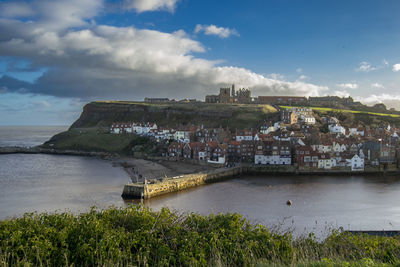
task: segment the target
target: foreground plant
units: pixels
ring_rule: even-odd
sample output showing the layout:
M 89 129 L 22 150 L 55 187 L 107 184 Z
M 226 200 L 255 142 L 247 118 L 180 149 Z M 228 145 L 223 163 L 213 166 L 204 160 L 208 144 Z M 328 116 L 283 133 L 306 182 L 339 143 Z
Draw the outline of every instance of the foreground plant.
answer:
M 157 213 L 141 206 L 132 206 L 127 208 L 111 208 L 100 211 L 93 209 L 88 213 L 81 214 L 76 216 L 70 213 L 52 214 L 44 214 L 29 213 L 21 217 L 0 222 L 0 265 L 10 265 L 91 266 L 95 265 L 150 266 L 168 266 L 172 265 L 199 266 L 246 266 L 250 265 L 271 266 L 292 265 L 315 266 L 330 266 L 358 264 L 395 264 L 400 262 L 400 239 L 364 236 L 356 236 L 335 232 L 323 242 L 318 242 L 313 235 L 294 241 L 290 233 L 282 234 L 272 233 L 263 226 L 251 224 L 239 214 L 222 214 L 205 216 L 194 214 L 179 215 L 165 208 Z

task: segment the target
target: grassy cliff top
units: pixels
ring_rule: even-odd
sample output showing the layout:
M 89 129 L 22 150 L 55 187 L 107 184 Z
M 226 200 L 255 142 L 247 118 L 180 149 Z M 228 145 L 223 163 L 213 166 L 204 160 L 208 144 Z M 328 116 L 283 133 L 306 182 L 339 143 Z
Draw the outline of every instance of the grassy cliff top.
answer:
M 200 102 L 190 103 L 151 103 L 128 101 L 98 101 L 89 103 L 85 106 L 80 117 L 70 128 L 101 127 L 108 127 L 114 122 L 154 122 L 161 126 L 168 127 L 177 127 L 185 125 L 203 125 L 207 127 L 251 128 L 255 128 L 260 126 L 265 121 L 277 119 L 279 116 L 277 109 L 270 105 L 238 104 L 213 104 Z

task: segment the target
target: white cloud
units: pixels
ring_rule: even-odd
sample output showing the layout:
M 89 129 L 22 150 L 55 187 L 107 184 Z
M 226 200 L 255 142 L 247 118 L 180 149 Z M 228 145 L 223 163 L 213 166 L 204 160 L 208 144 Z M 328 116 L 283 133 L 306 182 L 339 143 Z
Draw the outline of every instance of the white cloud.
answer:
M 297 68 L 296 71 L 297 73 L 301 73 L 303 71 L 302 68 Z
M 389 108 L 394 108 L 398 110 L 400 110 L 400 95 L 395 95 L 383 94 L 377 95 L 373 94 L 373 95 L 366 97 L 355 97 L 354 99 L 363 103 L 367 105 L 371 105 L 371 106 L 378 103 L 382 103 L 386 105 Z
M 239 34 L 235 29 L 231 29 L 222 27 L 218 27 L 214 25 L 205 25 L 197 24 L 194 31 L 195 33 L 204 32 L 204 34 L 209 35 L 215 35 L 221 38 L 227 38 L 233 35 L 235 36 L 239 36 Z
M 346 98 L 350 96 L 350 94 L 345 90 L 341 90 L 343 91 L 335 91 L 333 94 L 333 95 L 341 97 L 346 97 Z
M 359 87 L 358 84 L 354 83 L 340 83 L 342 84 L 337 84 L 337 86 L 343 89 L 357 89 Z
M 388 66 L 389 64 L 389 62 L 385 59 L 383 59 L 382 62 L 385 66 Z
M 383 89 L 384 87 L 382 84 L 378 83 L 375 83 L 371 84 L 371 87 L 379 89 Z
M 125 0 L 124 7 L 126 9 L 134 9 L 137 11 L 136 12 L 140 13 L 148 11 L 158 11 L 163 10 L 167 11 L 172 12 L 175 10 L 176 5 L 179 0 Z
M 394 64 L 392 69 L 395 73 L 396 72 L 400 71 L 400 64 Z
M 285 80 L 285 76 L 281 74 L 277 73 L 272 73 L 265 76 L 268 78 L 269 78 L 277 80 Z
M 43 11 L 37 11 L 37 18 L 29 21 L 15 19 L 11 20 L 0 18 L 0 56 L 6 56 L 22 58 L 32 61 L 32 65 L 40 68 L 45 67 L 49 70 L 32 85 L 20 85 L 11 79 L 0 79 L 0 85 L 14 92 L 24 86 L 24 91 L 56 96 L 92 99 L 142 99 L 146 96 L 153 97 L 159 96 L 174 98 L 193 98 L 204 99 L 205 94 L 216 92 L 219 86 L 234 83 L 238 86 L 250 87 L 255 95 L 287 95 L 316 96 L 327 90 L 327 86 L 320 86 L 300 81 L 290 82 L 281 77 L 268 77 L 244 68 L 219 65 L 219 61 L 206 60 L 192 54 L 206 51 L 201 43 L 192 39 L 182 30 L 171 33 L 166 33 L 154 30 L 145 30 L 132 27 L 117 27 L 91 24 L 87 21 L 97 16 L 102 10 L 101 2 L 93 0 L 56 1 L 47 11 L 54 13 L 50 15 Z M 61 22 L 56 21 L 54 14 L 65 15 Z M 36 0 L 35 4 L 43 4 L 50 0 Z
M 356 71 L 361 72 L 368 72 L 373 71 L 378 69 L 378 67 L 375 67 L 371 65 L 371 63 L 364 61 L 360 63 L 359 67 L 355 69 Z
M 302 81 L 309 80 L 309 77 L 305 75 L 300 75 L 298 79 L 299 80 L 304 80 Z

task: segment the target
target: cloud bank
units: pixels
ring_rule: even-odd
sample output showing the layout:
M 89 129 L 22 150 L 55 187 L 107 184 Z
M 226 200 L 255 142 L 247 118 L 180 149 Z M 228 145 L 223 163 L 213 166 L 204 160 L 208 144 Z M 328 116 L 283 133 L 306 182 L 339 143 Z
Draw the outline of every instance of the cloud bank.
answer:
M 342 84 L 337 84 L 337 86 L 343 89 L 357 89 L 359 87 L 358 84 L 354 83 L 340 83 Z
M 178 0 L 125 0 L 124 4 L 124 8 L 129 10 L 133 9 L 138 13 L 140 13 L 148 11 L 159 11 L 163 10 L 167 11 L 172 12 L 175 10 Z
M 238 86 L 251 87 L 254 95 L 289 95 L 316 96 L 327 90 L 327 86 L 320 86 L 300 81 L 290 82 L 282 79 L 267 77 L 244 68 L 229 66 L 220 66 L 218 60 L 207 60 L 193 55 L 206 52 L 203 45 L 181 30 L 169 33 L 132 27 L 118 27 L 96 24 L 95 17 L 104 10 L 103 3 L 99 0 L 81 0 L 61 1 L 38 0 L 31 2 L 19 2 L 7 7 L 14 12 L 0 18 L 0 56 L 4 56 L 27 59 L 32 63 L 30 68 L 37 69 L 46 68 L 47 70 L 34 84 L 24 83 L 8 77 L 0 78 L 0 87 L 9 92 L 32 93 L 64 97 L 70 97 L 90 99 L 142 99 L 147 96 L 152 97 L 160 96 L 175 98 L 194 98 L 203 99 L 205 94 L 215 92 L 219 86 L 234 83 Z M 141 1 L 132 1 L 133 7 L 141 11 L 173 7 L 177 1 L 146 1 L 146 5 Z M 228 33 L 219 33 L 226 37 Z M 4 2 L 4 6 L 10 3 Z

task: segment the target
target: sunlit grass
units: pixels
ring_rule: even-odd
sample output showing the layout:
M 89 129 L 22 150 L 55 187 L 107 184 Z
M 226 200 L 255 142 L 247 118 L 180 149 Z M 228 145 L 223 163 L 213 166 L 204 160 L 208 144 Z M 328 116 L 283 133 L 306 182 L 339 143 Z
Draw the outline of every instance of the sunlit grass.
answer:
M 400 118 L 400 115 L 396 114 L 379 113 L 375 112 L 359 111 L 352 110 L 338 109 L 333 108 L 315 107 L 306 107 L 317 111 L 325 113 L 328 112 L 334 112 L 341 113 L 339 112 L 346 113 L 361 114 L 365 114 L 377 116 L 384 116 L 396 118 Z M 281 108 L 288 109 L 295 108 L 294 106 L 280 106 Z

